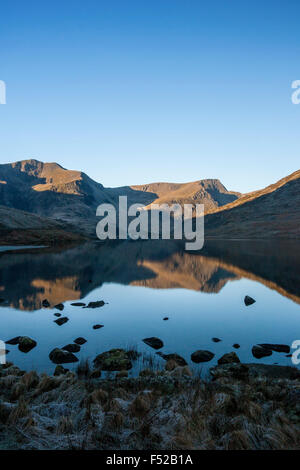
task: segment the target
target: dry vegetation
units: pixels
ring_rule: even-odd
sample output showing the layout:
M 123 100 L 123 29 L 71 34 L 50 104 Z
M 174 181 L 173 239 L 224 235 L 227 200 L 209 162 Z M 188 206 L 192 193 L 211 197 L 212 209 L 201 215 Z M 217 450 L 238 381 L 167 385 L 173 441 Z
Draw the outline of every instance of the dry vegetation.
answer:
M 93 379 L 89 364 L 81 364 L 77 373 L 68 372 L 54 377 L 32 371 L 26 373 L 11 364 L 0 366 L 0 449 L 194 449 L 298 449 L 300 442 L 300 407 L 299 403 L 300 387 L 299 375 L 290 370 L 286 377 L 277 378 L 255 373 L 249 367 L 241 364 L 218 366 L 213 372 L 213 380 L 206 380 L 193 376 L 188 366 L 178 367 L 172 360 L 163 371 L 145 369 L 136 379 L 129 378 Z

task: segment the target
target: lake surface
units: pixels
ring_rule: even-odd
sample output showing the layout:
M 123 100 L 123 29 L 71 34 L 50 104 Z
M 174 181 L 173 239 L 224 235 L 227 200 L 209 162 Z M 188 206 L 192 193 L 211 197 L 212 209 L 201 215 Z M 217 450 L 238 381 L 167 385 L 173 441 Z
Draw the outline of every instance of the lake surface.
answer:
M 7 359 L 25 370 L 35 369 L 52 373 L 56 366 L 49 360 L 49 352 L 56 347 L 62 347 L 82 335 L 87 341 L 76 355 L 79 359 L 94 359 L 97 354 L 115 347 L 134 347 L 144 354 L 135 364 L 129 374 L 134 375 L 153 358 L 157 367 L 163 367 L 165 362 L 141 339 L 156 336 L 164 342 L 163 353 L 179 353 L 196 370 L 206 373 L 225 352 L 236 351 L 242 362 L 259 362 L 270 364 L 292 365 L 291 360 L 286 354 L 273 352 L 272 356 L 257 360 L 252 355 L 252 346 L 259 343 L 277 343 L 291 345 L 293 341 L 300 338 L 300 244 L 295 242 L 229 241 L 207 241 L 203 250 L 189 253 L 184 251 L 180 243 L 157 241 L 88 244 L 63 250 L 39 249 L 0 253 L 0 339 L 6 341 L 17 336 L 29 336 L 37 341 L 37 346 L 28 353 L 19 352 L 18 346 L 9 345 Z M 190 354 L 199 349 L 209 350 L 216 355 L 210 362 L 199 364 L 191 363 Z M 62 314 L 70 320 L 60 327 L 54 322 L 55 305 L 61 302 L 65 305 Z M 94 309 L 75 307 L 70 304 L 79 300 L 86 303 L 98 300 L 107 302 L 103 307 Z M 257 300 L 253 305 L 246 307 L 244 303 L 245 294 Z M 43 299 L 49 300 L 50 308 L 42 308 Z M 103 324 L 104 328 L 93 330 L 94 324 Z M 212 337 L 219 337 L 222 341 L 214 343 Z M 234 342 L 240 344 L 240 349 L 233 349 Z M 66 364 L 72 370 L 77 364 Z

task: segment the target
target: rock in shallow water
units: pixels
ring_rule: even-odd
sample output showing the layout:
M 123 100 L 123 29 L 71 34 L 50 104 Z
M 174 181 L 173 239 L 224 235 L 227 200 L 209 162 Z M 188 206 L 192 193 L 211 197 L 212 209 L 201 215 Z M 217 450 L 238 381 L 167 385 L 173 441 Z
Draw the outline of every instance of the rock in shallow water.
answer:
M 61 303 L 58 304 L 53 307 L 61 311 L 64 310 L 64 305 Z
M 149 337 L 151 338 L 146 338 L 142 340 L 144 343 L 155 349 L 159 349 L 163 347 L 164 346 L 163 341 L 156 337 Z
M 15 337 L 7 341 L 6 340 L 6 344 L 12 345 L 16 345 L 20 343 L 19 342 L 20 336 L 16 336 L 18 337 Z
M 248 306 L 254 304 L 256 301 L 251 297 L 246 295 L 244 299 L 244 302 L 246 306 Z
M 221 342 L 221 339 L 215 337 L 211 339 L 213 340 L 212 341 L 216 343 L 219 342 Z
M 80 347 L 78 344 L 69 344 L 65 346 L 62 349 L 69 352 L 74 353 L 75 353 L 79 352 L 81 348 Z
M 239 358 L 235 352 L 231 352 L 231 353 L 224 354 L 218 361 L 219 366 L 220 365 L 225 364 L 240 363 L 240 359 Z
M 55 348 L 50 352 L 49 357 L 52 362 L 56 364 L 71 363 L 78 362 L 78 358 L 72 353 L 61 349 L 59 348 Z
M 132 368 L 132 364 L 125 350 L 121 349 L 112 349 L 102 353 L 97 356 L 93 361 L 95 366 L 100 369 L 106 371 L 113 371 L 128 370 Z
M 29 337 L 25 336 L 21 336 L 19 339 L 19 345 L 18 347 L 20 351 L 26 353 L 32 350 L 37 344 L 37 342 Z
M 264 357 L 271 356 L 272 354 L 272 350 L 270 349 L 265 348 L 260 345 L 254 345 L 252 348 L 252 354 L 254 357 L 259 359 Z
M 71 303 L 72 306 L 80 307 L 84 307 L 86 304 L 82 302 L 74 302 L 76 303 Z
M 45 308 L 49 308 L 50 306 L 50 304 L 48 300 L 46 299 L 45 298 L 42 302 L 42 306 Z
M 269 344 L 263 343 L 265 344 L 260 344 L 258 345 L 266 349 L 277 352 L 290 353 L 290 346 L 282 344 Z
M 89 302 L 87 306 L 83 307 L 86 308 L 97 308 L 101 307 L 105 305 L 105 302 L 103 300 L 99 300 L 101 301 Z
M 168 354 L 164 354 L 160 352 L 156 353 L 157 354 L 167 361 L 173 360 L 178 366 L 186 366 L 187 364 L 186 360 L 182 357 L 179 355 L 175 353 Z
M 60 326 L 69 321 L 69 318 L 67 317 L 62 317 L 56 320 L 54 320 L 55 323 Z
M 79 337 L 75 339 L 74 342 L 75 343 L 79 345 L 82 345 L 86 343 L 87 341 L 85 338 Z
M 96 330 L 101 328 L 105 326 L 104 325 L 98 324 L 97 324 L 93 326 L 93 329 Z
M 206 350 L 198 350 L 191 354 L 191 360 L 196 363 L 207 362 L 211 360 L 214 356 L 214 353 L 211 352 Z

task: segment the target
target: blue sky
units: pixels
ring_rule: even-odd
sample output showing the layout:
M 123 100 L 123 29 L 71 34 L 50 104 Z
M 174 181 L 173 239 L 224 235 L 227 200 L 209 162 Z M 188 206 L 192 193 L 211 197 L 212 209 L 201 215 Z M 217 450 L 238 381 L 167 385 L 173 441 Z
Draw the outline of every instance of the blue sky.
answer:
M 57 162 L 68 168 L 82 170 L 107 187 L 161 181 L 183 182 L 212 177 L 220 179 L 227 188 L 244 192 L 260 188 L 300 168 L 299 160 L 300 107 L 291 103 L 291 82 L 300 78 L 300 4 L 299 0 L 277 1 L 220 0 L 212 2 L 197 0 L 101 0 L 37 2 L 25 0 L 1 3 L 0 44 L 0 78 L 7 84 L 7 105 L 0 105 L 0 163 L 30 158 Z

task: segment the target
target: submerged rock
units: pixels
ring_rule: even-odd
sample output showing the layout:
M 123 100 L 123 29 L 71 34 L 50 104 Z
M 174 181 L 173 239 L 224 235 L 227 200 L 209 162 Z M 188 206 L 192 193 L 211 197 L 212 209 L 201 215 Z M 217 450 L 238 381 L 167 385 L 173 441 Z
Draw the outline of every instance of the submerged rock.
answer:
M 86 343 L 87 341 L 85 338 L 79 337 L 75 339 L 74 342 L 75 343 L 79 345 L 82 345 Z
M 69 344 L 65 346 L 62 349 L 66 351 L 74 353 L 79 352 L 81 348 L 80 347 L 78 344 Z
M 83 307 L 86 305 L 85 303 L 81 302 L 74 302 L 76 303 L 71 303 L 72 306 Z
M 221 342 L 221 339 L 215 337 L 211 339 L 213 340 L 212 341 L 216 343 L 219 342 Z
M 45 308 L 49 308 L 50 306 L 50 304 L 48 300 L 46 299 L 45 298 L 42 302 L 42 306 Z
M 56 364 L 71 363 L 78 362 L 78 358 L 72 353 L 59 348 L 55 348 L 49 353 L 49 357 L 52 362 Z
M 219 366 L 220 365 L 225 364 L 237 363 L 240 363 L 240 359 L 239 358 L 235 352 L 231 352 L 231 353 L 224 354 L 218 361 Z
M 101 307 L 105 305 L 105 302 L 103 300 L 99 300 L 101 301 L 90 302 L 83 308 L 97 308 Z
M 264 357 L 271 356 L 272 354 L 272 350 L 270 349 L 265 348 L 260 345 L 254 345 L 252 348 L 252 354 L 254 357 L 259 359 Z
M 265 344 L 259 344 L 259 346 L 263 347 L 263 348 L 271 350 L 277 352 L 290 353 L 290 346 L 282 344 L 267 344 L 263 343 Z
M 191 360 L 196 363 L 206 362 L 210 361 L 214 357 L 214 353 L 211 352 L 206 350 L 198 350 L 191 354 Z
M 19 336 L 19 345 L 18 347 L 20 351 L 26 353 L 32 350 L 37 344 L 37 342 L 29 337 L 25 336 L 21 336 L 20 338 Z
M 61 311 L 64 310 L 64 305 L 61 303 L 58 304 L 53 307 Z
M 56 320 L 54 320 L 55 323 L 60 326 L 64 324 L 69 321 L 69 318 L 67 317 L 62 317 Z
M 241 346 L 237 343 L 233 344 L 233 346 L 235 349 L 239 349 L 240 347 Z
M 55 315 L 53 316 L 60 317 L 61 317 L 62 314 L 57 312 L 53 314 Z
M 156 337 L 149 337 L 151 338 L 146 338 L 142 340 L 144 343 L 155 349 L 159 349 L 163 347 L 164 346 L 163 341 Z
M 132 368 L 132 363 L 128 357 L 127 352 L 123 349 L 112 349 L 102 353 L 97 356 L 93 361 L 95 366 L 100 369 L 106 371 L 113 371 L 128 370 Z
M 244 299 L 244 302 L 246 306 L 252 305 L 252 304 L 256 302 L 256 300 L 255 300 L 251 297 L 247 295 L 246 295 Z

